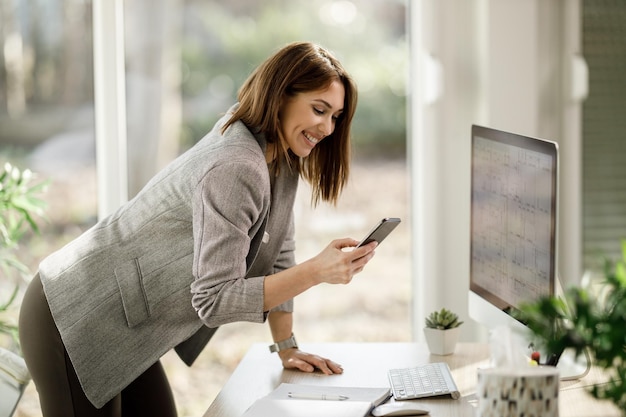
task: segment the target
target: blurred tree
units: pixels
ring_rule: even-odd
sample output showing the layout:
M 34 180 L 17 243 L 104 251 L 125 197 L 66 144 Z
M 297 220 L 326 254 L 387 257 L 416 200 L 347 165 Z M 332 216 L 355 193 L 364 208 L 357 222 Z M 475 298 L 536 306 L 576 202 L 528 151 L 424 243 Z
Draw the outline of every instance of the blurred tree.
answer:
M 238 0 L 228 2 L 188 0 L 185 7 L 183 45 L 183 83 L 185 132 L 184 143 L 187 147 L 203 136 L 227 106 L 235 100 L 236 90 L 254 67 L 274 51 L 290 41 L 307 40 L 317 42 L 334 51 L 355 78 L 359 87 L 360 96 L 354 129 L 355 142 L 362 153 L 364 146 L 378 151 L 401 153 L 405 152 L 406 130 L 406 90 L 408 66 L 408 53 L 405 23 L 406 1 L 366 0 L 312 2 L 304 0 L 267 0 L 262 2 Z
M 0 77 L 0 144 L 9 144 L 27 147 L 36 146 L 51 136 L 65 130 L 72 123 L 77 107 L 93 105 L 93 83 L 91 1 L 50 0 L 17 0 L 12 1 L 0 1 Z
M 405 117 L 408 56 L 405 18 L 408 0 L 329 0 L 318 2 L 303 0 L 212 0 L 163 0 L 156 2 L 138 1 L 126 2 L 129 130 L 130 145 L 129 166 L 136 167 L 138 180 L 130 189 L 137 190 L 150 175 L 182 148 L 188 147 L 202 137 L 227 107 L 235 101 L 237 89 L 253 68 L 271 53 L 292 40 L 310 40 L 322 44 L 335 52 L 355 78 L 359 86 L 360 96 L 354 129 L 357 153 L 373 147 L 376 153 L 404 152 L 406 137 Z M 0 2 L 0 137 L 0 143 L 32 147 L 59 133 L 69 130 L 78 123 L 92 125 L 92 112 L 77 112 L 80 107 L 93 108 L 92 1 L 60 0 L 16 0 Z M 134 78 L 138 72 L 143 72 L 144 78 Z
M 125 19 L 126 106 L 127 120 L 128 164 L 128 185 L 129 197 L 136 195 L 149 179 L 178 155 L 181 125 L 182 101 L 180 90 L 180 49 L 181 21 L 183 0 L 172 0 L 156 2 L 152 0 L 133 0 L 124 3 Z
M 405 118 L 405 100 L 407 56 L 404 25 L 406 5 L 402 2 L 341 0 L 317 3 L 301 0 L 231 1 L 169 0 L 155 3 L 149 0 L 137 0 L 125 4 L 126 24 L 127 114 L 129 153 L 129 191 L 131 197 L 160 169 L 182 149 L 189 147 L 207 133 L 223 112 L 236 101 L 237 90 L 255 66 L 284 44 L 297 40 L 310 40 L 320 43 L 336 52 L 359 84 L 361 98 L 355 122 L 355 140 L 358 153 L 404 154 L 406 137 Z M 365 44 L 368 48 L 354 48 Z

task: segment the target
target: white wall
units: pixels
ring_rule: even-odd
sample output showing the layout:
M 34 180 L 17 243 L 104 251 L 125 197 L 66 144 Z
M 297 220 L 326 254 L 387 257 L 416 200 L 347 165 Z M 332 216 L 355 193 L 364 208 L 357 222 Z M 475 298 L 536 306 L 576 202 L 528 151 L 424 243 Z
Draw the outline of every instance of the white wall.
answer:
M 567 207 L 567 215 L 561 217 L 561 249 L 561 259 L 571 259 L 580 255 L 580 216 L 570 207 L 580 207 L 579 164 L 577 158 L 580 140 L 579 116 L 580 100 L 570 100 L 569 65 L 571 53 L 578 52 L 578 1 L 564 2 L 557 0 L 419 0 L 410 3 L 411 61 L 410 151 L 413 174 L 412 193 L 413 221 L 414 339 L 423 340 L 422 328 L 425 315 L 432 310 L 447 307 L 459 313 L 467 323 L 463 327 L 463 340 L 485 339 L 484 330 L 467 317 L 467 296 L 469 280 L 469 215 L 470 129 L 472 124 L 480 124 L 514 132 L 554 140 L 560 143 L 561 157 L 561 188 L 561 207 Z M 569 261 L 562 269 L 578 280 L 579 273 Z M 440 95 L 433 94 L 433 86 L 440 85 Z M 436 69 L 439 64 L 441 70 L 438 78 Z

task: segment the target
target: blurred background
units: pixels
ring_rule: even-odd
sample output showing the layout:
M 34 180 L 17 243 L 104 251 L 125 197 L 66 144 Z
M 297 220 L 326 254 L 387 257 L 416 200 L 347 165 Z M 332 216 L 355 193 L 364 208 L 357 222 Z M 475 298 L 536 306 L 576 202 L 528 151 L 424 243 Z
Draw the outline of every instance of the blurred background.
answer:
M 287 42 L 306 39 L 331 49 L 357 81 L 360 102 L 354 123 L 353 167 L 350 183 L 337 207 L 323 205 L 311 209 L 309 188 L 301 183 L 296 208 L 298 262 L 317 254 L 333 239 L 343 237 L 361 238 L 382 217 L 401 217 L 403 222 L 367 269 L 348 286 L 320 286 L 296 299 L 296 333 L 300 343 L 324 341 L 410 341 L 409 188 L 406 156 L 408 51 L 406 1 L 370 0 L 312 2 L 303 0 L 225 1 L 188 0 L 136 0 L 123 2 L 128 194 L 131 198 L 153 174 L 205 135 L 219 117 L 235 102 L 238 88 L 257 65 Z M 96 223 L 99 204 L 94 105 L 94 2 L 78 0 L 0 0 L 0 126 L 0 163 L 34 172 L 31 184 L 49 181 L 46 191 L 37 194 L 47 205 L 44 217 L 33 215 L 40 229 L 38 234 L 27 229 L 14 252 L 32 273 L 41 259 Z M 239 323 L 222 327 L 194 366 L 188 369 L 174 354 L 163 359 L 172 383 L 181 416 L 201 416 L 252 342 L 271 343 L 271 336 L 266 325 Z M 0 305 L 9 298 L 16 284 L 20 289 L 16 300 L 0 318 L 13 324 L 29 276 L 8 267 L 0 279 Z M 36 392 L 31 382 L 18 406 L 16 416 L 41 416 Z M 9 335 L 0 335 L 0 346 L 17 348 Z M 104 29 L 105 36 L 114 36 L 113 30 Z

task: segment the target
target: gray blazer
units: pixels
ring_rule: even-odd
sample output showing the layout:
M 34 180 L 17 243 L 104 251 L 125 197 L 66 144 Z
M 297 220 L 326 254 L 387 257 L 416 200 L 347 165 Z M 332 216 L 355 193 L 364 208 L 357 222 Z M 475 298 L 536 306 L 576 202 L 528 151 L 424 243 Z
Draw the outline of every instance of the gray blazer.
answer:
M 264 276 L 294 265 L 293 206 L 299 177 L 285 167 L 272 185 L 264 155 L 266 143 L 262 135 L 253 135 L 243 123 L 237 122 L 221 134 L 226 115 L 202 140 L 156 175 L 136 197 L 73 241 L 41 262 L 39 271 L 52 314 L 70 358 L 86 395 L 96 407 L 101 407 L 173 347 L 189 366 L 206 344 L 218 326 L 235 321 L 263 322 L 268 314 L 263 309 Z M 293 304 L 291 300 L 276 309 L 292 312 Z

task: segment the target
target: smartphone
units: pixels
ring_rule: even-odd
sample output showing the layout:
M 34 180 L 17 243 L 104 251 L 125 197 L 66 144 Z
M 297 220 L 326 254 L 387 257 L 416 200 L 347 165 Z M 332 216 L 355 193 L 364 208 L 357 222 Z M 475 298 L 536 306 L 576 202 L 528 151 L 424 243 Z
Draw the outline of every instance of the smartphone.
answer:
M 361 241 L 356 247 L 360 247 L 361 246 L 369 243 L 375 240 L 379 244 L 394 230 L 401 221 L 400 218 L 383 218 Z

